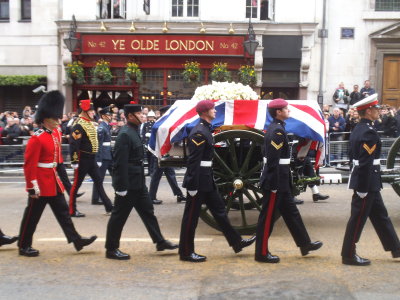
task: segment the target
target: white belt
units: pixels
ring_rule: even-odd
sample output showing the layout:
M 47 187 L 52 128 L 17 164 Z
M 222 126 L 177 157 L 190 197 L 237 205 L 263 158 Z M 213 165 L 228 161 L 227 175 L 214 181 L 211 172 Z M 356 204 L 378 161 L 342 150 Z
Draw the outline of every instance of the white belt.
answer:
M 57 163 L 56 162 L 50 163 L 43 163 L 39 162 L 38 165 L 38 167 L 45 168 L 53 168 L 57 167 Z
M 111 142 L 103 142 L 102 145 L 105 146 L 111 146 Z
M 200 164 L 201 167 L 212 167 L 212 161 L 201 161 Z
M 373 161 L 373 165 L 380 165 L 380 163 L 381 159 L 374 159 Z M 359 166 L 359 160 L 353 160 L 354 167 L 355 166 Z
M 279 158 L 279 164 L 282 165 L 286 165 L 290 164 L 290 158 L 284 158 L 286 159 L 281 158 L 280 160 Z M 267 162 L 267 158 L 265 157 L 263 157 L 263 161 L 265 165 Z

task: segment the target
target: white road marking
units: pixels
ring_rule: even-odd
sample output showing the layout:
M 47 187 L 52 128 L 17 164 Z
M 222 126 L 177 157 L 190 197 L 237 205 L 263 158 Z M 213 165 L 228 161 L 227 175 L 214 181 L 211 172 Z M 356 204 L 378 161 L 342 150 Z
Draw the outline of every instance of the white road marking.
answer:
M 121 238 L 120 242 L 151 242 L 152 244 L 152 240 L 149 238 Z M 65 242 L 67 241 L 66 238 L 40 238 L 36 240 L 40 242 Z M 195 242 L 211 242 L 214 240 L 211 238 L 195 238 Z M 96 241 L 99 242 L 105 242 L 105 238 L 97 238 Z M 168 240 L 177 242 L 180 240 L 176 238 L 173 238 Z

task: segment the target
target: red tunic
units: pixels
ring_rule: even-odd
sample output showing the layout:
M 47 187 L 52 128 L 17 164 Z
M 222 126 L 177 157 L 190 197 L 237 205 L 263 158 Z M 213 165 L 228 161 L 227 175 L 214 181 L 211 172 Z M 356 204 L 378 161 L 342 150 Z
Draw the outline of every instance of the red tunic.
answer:
M 56 168 L 58 163 L 60 163 L 61 149 L 61 143 L 60 136 L 57 128 L 52 132 L 49 130 L 44 128 L 39 130 L 30 138 L 26 147 L 25 154 L 24 172 L 26 181 L 26 189 L 30 190 L 34 188 L 32 181 L 36 180 L 40 191 L 40 196 L 56 196 L 58 192 L 64 192 L 64 187 L 58 176 Z M 53 167 L 39 167 L 38 163 L 53 163 Z

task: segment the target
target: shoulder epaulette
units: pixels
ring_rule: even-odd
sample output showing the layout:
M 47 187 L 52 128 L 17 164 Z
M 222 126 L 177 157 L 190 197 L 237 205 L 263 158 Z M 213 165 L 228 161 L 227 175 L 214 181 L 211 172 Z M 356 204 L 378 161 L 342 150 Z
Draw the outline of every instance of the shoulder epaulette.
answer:
M 43 129 L 38 129 L 34 134 L 34 135 L 39 136 L 45 132 Z

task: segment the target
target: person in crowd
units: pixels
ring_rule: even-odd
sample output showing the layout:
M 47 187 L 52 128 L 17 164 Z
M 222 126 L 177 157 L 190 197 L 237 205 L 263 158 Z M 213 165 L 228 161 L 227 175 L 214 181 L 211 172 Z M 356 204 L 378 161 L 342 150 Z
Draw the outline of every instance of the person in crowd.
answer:
M 400 242 L 393 225 L 389 217 L 380 192 L 382 188 L 382 182 L 380 172 L 381 141 L 378 134 L 371 124 L 379 118 L 379 110 L 377 94 L 374 94 L 358 102 L 354 105 L 359 112 L 361 119 L 359 123 L 354 129 L 350 136 L 350 147 L 349 156 L 353 166 L 349 181 L 349 188 L 354 190 L 351 205 L 351 214 L 346 227 L 341 254 L 342 258 L 342 263 L 348 265 L 365 266 L 370 264 L 370 260 L 358 256 L 356 250 L 356 244 L 359 240 L 367 219 L 370 218 L 372 224 L 379 237 L 385 251 L 391 251 L 393 259 L 400 257 Z
M 264 263 L 279 263 L 280 257 L 270 254 L 268 242 L 274 226 L 274 213 L 278 210 L 281 214 L 303 256 L 307 255 L 311 251 L 318 250 L 322 245 L 322 241 L 311 242 L 297 206 L 292 199 L 291 191 L 290 164 L 290 148 L 288 138 L 285 129 L 285 120 L 289 118 L 288 102 L 282 99 L 274 99 L 268 105 L 268 111 L 273 119 L 272 123 L 270 124 L 264 137 L 264 144 L 263 148 L 264 164 L 260 180 L 260 186 L 263 192 L 262 207 L 258 221 L 256 235 L 256 243 L 255 260 Z
M 49 204 L 58 222 L 66 235 L 68 243 L 73 243 L 76 250 L 79 251 L 84 247 L 94 242 L 97 237 L 95 236 L 88 238 L 81 237 L 76 230 L 69 214 L 67 204 L 64 197 L 64 187 L 58 176 L 56 168 L 59 161 L 61 149 L 61 141 L 57 133 L 59 124 L 58 119 L 61 118 L 64 105 L 64 96 L 58 91 L 50 91 L 41 98 L 35 116 L 36 122 L 42 126 L 29 140 L 25 152 L 25 156 L 24 171 L 26 183 L 26 189 L 28 193 L 28 202 L 22 218 L 18 243 L 19 251 L 20 256 L 35 257 L 39 255 L 39 251 L 32 247 L 33 235 L 46 205 Z
M 324 105 L 323 106 L 323 113 L 328 113 L 330 116 L 330 105 L 326 104 Z
M 96 156 L 99 147 L 96 127 L 93 122 L 93 118 L 95 111 L 91 100 L 80 100 L 80 107 L 82 111 L 75 123 L 71 131 L 70 144 L 70 149 L 71 165 L 74 170 L 74 181 L 72 186 L 69 200 L 70 214 L 74 217 L 84 217 L 85 215 L 77 210 L 76 199 L 76 195 L 86 175 L 89 174 L 98 191 L 107 215 L 111 214 L 112 204 L 105 191 L 100 176 L 99 168 L 96 161 Z
M 346 123 L 344 118 L 340 115 L 342 113 L 341 112 L 340 108 L 336 107 L 333 110 L 333 115 L 328 118 L 329 126 L 329 140 L 332 141 L 341 141 L 344 139 L 343 134 L 339 133 L 344 132 Z M 336 160 L 340 158 L 341 158 L 341 152 L 342 148 L 341 145 L 336 144 L 332 146 L 332 151 L 331 155 L 330 160 Z
M 17 122 L 18 118 L 15 118 L 11 116 L 7 118 L 7 124 L 4 128 L 2 133 L 2 137 L 4 137 L 3 142 L 4 144 L 9 145 L 21 144 L 23 142 L 18 138 L 21 134 L 21 130 L 18 123 Z
M 375 94 L 375 89 L 371 87 L 371 85 L 370 80 L 365 80 L 364 85 L 364 86 L 360 91 L 361 95 L 363 99 L 374 94 Z
M 157 120 L 161 117 L 161 113 L 160 110 L 156 110 L 155 113 L 155 119 Z
M 357 110 L 355 109 L 351 109 L 351 114 L 349 114 L 347 119 L 346 122 L 346 127 L 345 131 L 347 132 L 351 132 L 359 122 L 360 120 L 359 114 Z
M 150 154 L 150 174 L 151 178 L 149 192 L 150 198 L 153 202 L 153 204 L 162 204 L 162 200 L 157 199 L 157 193 L 160 181 L 163 174 L 165 174 L 170 187 L 173 193 L 176 198 L 178 203 L 186 201 L 186 199 L 178 185 L 174 168 L 170 167 L 159 167 L 157 157 L 152 154 L 148 151 Z M 170 106 L 165 106 L 160 109 L 161 112 L 161 116 L 168 110 Z M 147 138 L 150 139 L 150 132 L 149 130 Z M 148 119 L 151 112 L 151 110 L 148 115 Z M 153 122 L 151 126 L 155 125 L 153 120 Z
M 111 135 L 111 127 L 109 123 L 111 119 L 111 111 L 112 107 L 108 106 L 99 110 L 99 114 L 102 121 L 100 123 L 97 129 L 99 147 L 98 151 L 96 155 L 96 162 L 99 167 L 100 179 L 101 184 L 103 184 L 106 172 L 107 170 L 111 176 L 112 172 L 112 158 Z M 102 203 L 99 198 L 99 194 L 97 190 L 96 185 L 93 185 L 92 196 L 91 204 L 96 205 L 101 205 Z
M 28 117 L 32 117 L 33 112 L 32 111 L 31 107 L 29 106 L 25 106 L 24 110 L 23 108 L 22 117 L 23 119 Z
M 348 90 L 344 87 L 344 83 L 342 82 L 340 82 L 338 87 L 335 91 L 333 95 L 333 100 L 336 104 L 336 107 L 338 107 L 342 110 L 344 114 L 347 112 L 348 108 L 349 98 L 349 94 Z
M 18 237 L 16 236 L 13 237 L 5 235 L 0 228 L 0 247 L 4 245 L 12 244 L 13 243 L 17 241 L 18 239 Z
M 112 259 L 123 260 L 130 259 L 130 255 L 119 250 L 120 244 L 120 240 L 123 228 L 132 209 L 135 208 L 142 220 L 153 241 L 156 245 L 157 251 L 171 250 L 179 248 L 178 246 L 165 239 L 161 233 L 158 221 L 154 213 L 154 208 L 148 193 L 145 181 L 143 162 L 144 156 L 144 151 L 139 132 L 139 128 L 142 121 L 142 109 L 141 105 L 135 104 L 126 104 L 124 108 L 127 124 L 120 131 L 117 137 L 114 148 L 114 167 L 112 177 L 112 183 L 115 190 L 115 204 L 107 228 L 106 241 L 105 245 L 106 251 L 106 258 Z
M 382 135 L 386 137 L 397 137 L 398 135 L 397 126 L 397 122 L 395 118 L 395 115 L 393 111 L 390 107 L 386 106 L 382 106 L 380 110 L 379 119 L 375 121 L 374 125 L 377 131 L 383 131 Z
M 183 183 L 183 187 L 187 189 L 188 197 L 185 206 L 181 227 L 179 250 L 180 260 L 192 262 L 204 262 L 206 257 L 195 253 L 194 244 L 195 233 L 202 204 L 205 204 L 211 212 L 215 220 L 218 224 L 225 237 L 235 253 L 242 251 L 242 249 L 253 244 L 255 240 L 254 236 L 248 239 L 243 239 L 230 223 L 225 210 L 225 205 L 217 189 L 213 175 L 212 162 L 214 154 L 214 143 L 211 131 L 211 121 L 215 119 L 216 113 L 214 106 L 214 102 L 210 100 L 202 100 L 196 104 L 196 111 L 200 117 L 200 121 L 191 131 L 188 137 L 188 143 L 189 155 L 187 161 L 187 168 Z
M 360 92 L 359 90 L 359 86 L 357 84 L 353 86 L 353 90 L 350 94 L 350 105 L 353 105 L 359 101 L 363 98 L 363 96 Z

